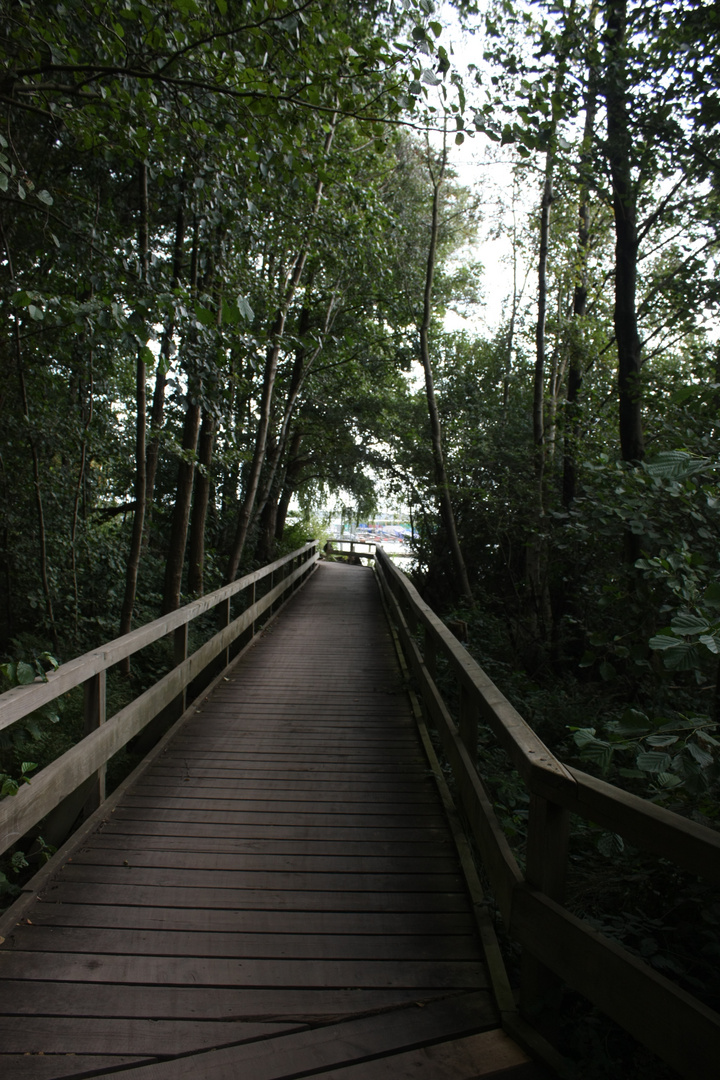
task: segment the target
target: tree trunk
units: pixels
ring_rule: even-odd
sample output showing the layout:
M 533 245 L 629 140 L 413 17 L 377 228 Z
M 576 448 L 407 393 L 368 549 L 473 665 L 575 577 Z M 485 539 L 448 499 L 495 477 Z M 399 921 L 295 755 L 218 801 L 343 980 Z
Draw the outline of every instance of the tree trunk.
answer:
M 545 377 L 547 292 L 547 265 L 548 261 L 551 205 L 553 200 L 554 148 L 550 147 L 546 155 L 545 175 L 540 214 L 540 243 L 538 265 L 538 313 L 536 327 L 536 354 L 533 390 L 533 424 L 534 470 L 536 490 L 536 510 L 541 517 L 544 512 L 544 479 L 546 450 L 545 443 L 545 419 L 544 415 Z
M 179 465 L 176 497 L 173 510 L 165 573 L 162 607 L 162 614 L 170 613 L 179 606 L 183 570 L 195 469 L 195 459 L 200 421 L 200 403 L 189 399 L 183 428 L 182 445 L 183 457 Z
M 590 244 L 590 189 L 589 184 L 592 165 L 592 145 L 597 107 L 597 73 L 591 62 L 588 69 L 588 81 L 585 99 L 585 119 L 580 164 L 581 183 L 578 211 L 577 266 L 573 298 L 573 323 L 571 327 L 564 433 L 563 482 L 562 504 L 568 508 L 576 498 L 578 469 L 577 461 L 581 414 L 579 398 L 582 387 L 584 354 L 583 345 L 583 330 L 580 320 L 585 316 L 587 303 L 588 259 Z M 597 7 L 593 5 L 590 14 L 590 49 L 594 48 Z
M 256 548 L 256 559 L 259 563 L 264 564 L 271 562 L 275 556 L 276 529 L 278 506 L 277 498 L 269 497 L 266 501 L 259 522 L 259 536 Z
M 636 298 L 638 246 L 637 223 L 637 196 L 632 177 L 632 140 L 627 99 L 626 38 L 627 0 L 608 0 L 605 42 L 605 95 L 607 114 L 607 148 L 613 187 L 613 205 L 616 236 L 614 325 L 618 352 L 619 425 L 622 459 L 629 463 L 638 463 L 644 459 L 644 442 L 641 412 L 641 343 L 638 332 Z
M 281 539 L 283 534 L 290 502 L 295 491 L 305 463 L 300 457 L 300 449 L 303 438 L 302 429 L 296 428 L 291 439 L 281 496 L 278 502 L 274 534 L 276 540 Z
M 120 621 L 120 636 L 130 632 L 137 587 L 137 580 L 141 555 L 146 499 L 146 367 L 144 359 L 144 341 L 138 351 L 136 366 L 136 427 L 135 450 L 136 467 L 135 490 L 135 505 L 129 555 L 127 563 L 125 589 Z M 140 196 L 141 208 L 139 228 L 139 247 L 141 266 L 142 287 L 147 290 L 149 265 L 148 180 L 147 164 L 143 162 L 140 168 Z M 121 664 L 123 672 L 129 675 L 130 663 L 129 658 Z
M 203 411 L 198 447 L 198 467 L 195 478 L 195 493 L 193 501 L 190 529 L 190 543 L 188 573 L 188 589 L 191 594 L 201 596 L 204 591 L 204 568 L 205 532 L 211 482 L 210 475 L 215 434 L 215 420 L 211 413 Z
M 430 244 L 428 252 L 423 302 L 423 314 L 420 330 L 420 352 L 425 377 L 426 393 L 431 430 L 432 450 L 436 484 L 442 520 L 447 534 L 458 593 L 467 604 L 473 605 L 473 598 L 468 576 L 458 537 L 450 493 L 450 487 L 445 465 L 440 421 L 434 389 L 434 382 L 429 347 L 429 332 L 432 308 L 432 295 L 439 224 L 439 207 L 440 193 L 447 156 L 447 149 L 445 145 L 437 178 L 430 169 L 433 189 Z
M 159 456 L 159 441 L 164 419 L 164 403 L 167 378 L 167 372 L 171 365 L 171 353 L 172 341 L 175 330 L 174 310 L 168 317 L 162 336 L 150 420 L 150 436 L 148 442 L 146 456 L 146 518 L 143 543 L 145 548 L 148 544 L 153 504 L 154 488 Z M 176 289 L 182 277 L 185 232 L 186 226 L 184 195 L 185 185 L 183 180 L 180 190 L 173 251 L 173 262 L 171 288 Z

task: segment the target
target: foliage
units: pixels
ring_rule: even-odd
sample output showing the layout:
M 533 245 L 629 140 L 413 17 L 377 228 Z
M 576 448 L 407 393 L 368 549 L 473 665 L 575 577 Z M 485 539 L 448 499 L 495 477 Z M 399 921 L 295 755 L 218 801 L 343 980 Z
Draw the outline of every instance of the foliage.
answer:
M 21 784 L 30 782 L 29 775 L 39 763 L 28 760 L 30 756 L 37 757 L 48 740 L 49 730 L 60 721 L 58 702 L 53 701 L 35 710 L 10 727 L 0 732 L 0 797 L 16 794 Z M 58 668 L 58 660 L 46 651 L 27 660 L 6 661 L 0 665 L 0 692 L 31 684 L 37 681 L 47 681 L 47 672 Z

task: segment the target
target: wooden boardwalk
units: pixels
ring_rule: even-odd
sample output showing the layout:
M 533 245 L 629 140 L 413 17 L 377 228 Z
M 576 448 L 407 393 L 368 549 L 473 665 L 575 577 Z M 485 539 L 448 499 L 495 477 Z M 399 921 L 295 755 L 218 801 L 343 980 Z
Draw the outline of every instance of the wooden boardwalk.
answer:
M 420 743 L 371 571 L 326 562 L 190 717 L 107 819 L 68 859 L 0 950 L 0 1071 L 15 1080 L 111 1075 L 152 1080 L 262 1080 L 319 1075 L 329 1080 L 461 1080 L 479 1076 L 522 1080 L 537 1075 L 526 1056 L 501 1032 L 454 844 Z

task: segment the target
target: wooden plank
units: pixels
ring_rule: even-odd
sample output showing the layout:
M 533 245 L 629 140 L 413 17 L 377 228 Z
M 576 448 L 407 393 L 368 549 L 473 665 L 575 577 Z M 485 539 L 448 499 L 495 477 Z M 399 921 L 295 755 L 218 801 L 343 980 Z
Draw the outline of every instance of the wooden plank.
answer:
M 297 1024 L 270 1023 L 239 1021 L 179 1021 L 133 1018 L 97 1018 L 52 1016 L 48 1017 L 24 1016 L 21 1025 L 11 1018 L 0 1016 L 0 1065 L 4 1054 L 34 1054 L 41 1047 L 44 1055 L 78 1054 L 82 1046 L 80 1064 L 86 1055 L 103 1055 L 111 1047 L 114 1055 L 153 1056 L 185 1053 L 287 1033 L 299 1029 Z
M 472 932 L 465 936 L 409 935 L 331 934 L 254 933 L 244 926 L 234 933 L 222 932 L 213 927 L 210 931 L 164 930 L 41 926 L 21 926 L 7 940 L 7 952 L 82 953 L 128 956 L 154 956 L 250 959 L 373 960 L 440 961 L 463 960 L 480 960 L 481 955 L 478 941 Z
M 159 868 L 207 870 L 225 870 L 247 872 L 280 872 L 297 874 L 338 873 L 384 874 L 393 873 L 401 875 L 457 875 L 457 860 L 449 857 L 429 860 L 421 856 L 389 857 L 355 854 L 350 859 L 346 856 L 321 856 L 303 855 L 210 853 L 203 851 L 185 851 L 147 850 L 126 847 L 118 852 L 109 852 L 104 849 L 83 850 L 73 857 L 72 866 L 115 866 L 137 868 Z
M 487 983 L 484 967 L 479 961 L 315 960 L 310 964 L 306 960 L 249 958 L 245 959 L 196 957 L 86 955 L 82 953 L 38 954 L 17 949 L 0 953 L 0 978 L 21 976 L 24 981 L 53 979 L 59 984 L 78 981 L 123 984 L 133 983 L 219 986 L 236 987 L 240 985 L 260 987 L 311 987 L 320 988 L 356 986 L 402 987 L 412 985 L 460 989 L 483 988 Z
M 43 898 L 60 903 L 128 904 L 135 906 L 165 907 L 171 905 L 181 908 L 196 907 L 210 909 L 291 911 L 299 906 L 307 911 L 422 912 L 468 912 L 466 892 L 364 892 L 360 895 L 350 892 L 326 892 L 308 889 L 300 893 L 262 889 L 205 888 L 178 886 L 164 888 L 153 885 L 112 883 L 110 890 L 105 882 L 65 882 L 52 884 L 43 890 Z
M 293 809 L 257 812 L 228 809 L 191 810 L 164 808 L 151 808 L 122 805 L 115 815 L 117 821 L 145 821 L 159 824 L 163 822 L 228 825 L 232 827 L 253 826 L 285 826 L 291 820 L 295 828 L 305 827 L 325 828 L 385 829 L 389 831 L 397 829 L 417 827 L 418 817 L 412 813 L 404 815 L 395 813 L 391 816 L 367 812 L 327 814 L 324 809 L 313 812 Z M 422 815 L 420 820 L 430 828 L 442 828 L 443 820 L 441 815 Z
M 103 927 L 152 930 L 156 929 L 186 931 L 243 932 L 261 934 L 303 934 L 307 935 L 334 934 L 446 937 L 452 935 L 464 937 L 474 932 L 474 920 L 468 912 L 417 912 L 315 911 L 233 910 L 164 907 L 104 905 L 40 902 L 35 908 L 32 921 L 35 926 Z
M 129 1069 L 125 1080 L 197 1080 L 198 1075 L 208 1080 L 269 1080 L 324 1073 L 334 1066 L 346 1066 L 356 1061 L 398 1052 L 455 1036 L 476 1033 L 491 1020 L 482 1010 L 485 1001 L 472 993 L 448 1002 L 437 1002 L 423 1008 L 411 1007 L 388 1014 L 363 1018 L 280 1037 L 273 1040 L 222 1049 L 209 1055 L 199 1054 L 151 1066 L 146 1069 Z
M 254 767 L 249 763 L 233 767 L 195 767 L 188 762 L 184 771 L 189 779 L 259 779 L 265 777 L 269 780 L 287 777 L 319 783 L 352 780 L 360 781 L 374 777 L 381 779 L 396 777 L 404 782 L 413 776 L 417 777 L 419 765 L 388 763 L 384 761 L 376 763 L 335 762 L 330 766 L 312 762 L 278 765 L 257 763 Z M 153 772 L 154 776 L 168 775 L 177 776 L 177 768 L 166 770 L 159 766 Z
M 442 987 L 319 988 L 256 987 L 250 988 L 121 984 L 115 985 L 85 982 L 59 984 L 51 980 L 15 981 L 0 980 L 0 1013 L 22 1017 L 37 1015 L 49 1016 L 147 1018 L 189 1020 L 259 1020 L 266 1022 L 320 1023 L 379 1010 L 394 1010 L 400 1007 L 446 998 L 448 992 Z M 486 991 L 474 996 L 483 1003 L 484 1015 L 496 1016 L 490 996 Z
M 323 815 L 330 814 L 341 823 L 347 816 L 367 815 L 368 799 L 318 800 L 307 797 L 296 799 L 292 790 L 287 790 L 284 798 L 265 799 L 249 798 L 239 791 L 235 797 L 222 796 L 218 793 L 217 798 L 205 798 L 188 790 L 183 796 L 167 795 L 156 796 L 143 792 L 127 795 L 124 805 L 135 810 L 180 810 L 194 813 L 208 811 L 217 812 L 228 816 L 232 814 L 251 815 L 286 813 L 291 813 L 302 821 L 308 816 L 310 807 L 318 807 Z M 411 816 L 415 821 L 429 816 L 436 825 L 439 819 L 436 804 L 406 802 L 401 798 L 391 801 L 386 801 L 377 796 L 371 803 L 374 817 L 379 816 L 385 818 Z
M 431 804 L 436 802 L 433 791 L 425 784 L 412 783 L 382 785 L 359 782 L 349 782 L 331 785 L 305 781 L 270 781 L 262 779 L 243 780 L 241 789 L 235 780 L 216 781 L 200 784 L 192 779 L 178 775 L 177 777 L 149 778 L 142 786 L 143 794 L 150 797 L 192 797 L 224 799 L 228 794 L 240 798 L 253 798 L 258 791 L 267 799 L 287 799 L 291 793 L 293 799 L 321 802 L 336 800 L 343 795 L 352 802 L 362 799 L 373 801 L 391 798 L 405 803 L 422 804 Z
M 213 852 L 247 854 L 309 856 L 370 856 L 401 859 L 408 858 L 445 859 L 453 851 L 450 840 L 428 842 L 416 841 L 412 843 L 405 841 L 388 842 L 357 840 L 333 841 L 322 838 L 313 840 L 267 839 L 260 840 L 237 837 L 205 837 L 197 839 L 184 836 L 152 835 L 143 834 L 140 842 L 145 852 L 164 851 Z M 120 851 L 126 849 L 135 842 L 134 834 L 104 830 L 90 839 L 80 851 Z M 73 861 L 81 856 L 79 852 L 72 857 Z
M 150 885 L 154 887 L 175 888 L 206 887 L 212 882 L 214 888 L 236 890 L 281 890 L 291 892 L 315 891 L 352 893 L 405 891 L 413 893 L 432 892 L 448 893 L 464 891 L 464 882 L 460 874 L 378 874 L 351 872 L 343 873 L 264 871 L 195 870 L 191 868 L 178 868 L 86 865 L 71 863 L 62 870 L 60 880 L 67 882 L 86 882 L 110 885 L 121 884 Z
M 45 1055 L 40 1052 L 30 1054 L 0 1054 L 0 1065 L 3 1070 L 3 1076 L 10 1077 L 14 1080 L 60 1080 L 64 1077 L 74 1080 L 80 1075 L 86 1076 L 113 1073 L 118 1067 L 146 1062 L 150 1063 L 156 1061 L 154 1057 L 140 1056 L 70 1054 L 60 1055 Z

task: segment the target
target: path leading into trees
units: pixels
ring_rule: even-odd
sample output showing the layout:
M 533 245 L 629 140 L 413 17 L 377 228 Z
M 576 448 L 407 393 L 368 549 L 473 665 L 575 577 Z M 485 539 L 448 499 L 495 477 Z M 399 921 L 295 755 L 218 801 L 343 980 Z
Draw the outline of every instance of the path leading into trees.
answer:
M 436 787 L 421 746 L 372 573 L 365 568 L 325 563 L 193 713 L 103 824 L 59 870 L 0 952 L 0 1070 L 14 1080 L 111 1075 L 150 1080 L 256 1080 L 316 1076 L 332 1080 L 469 1080 L 474 1077 L 524 1080 L 537 1074 L 527 1058 L 501 1031 L 466 889 Z

